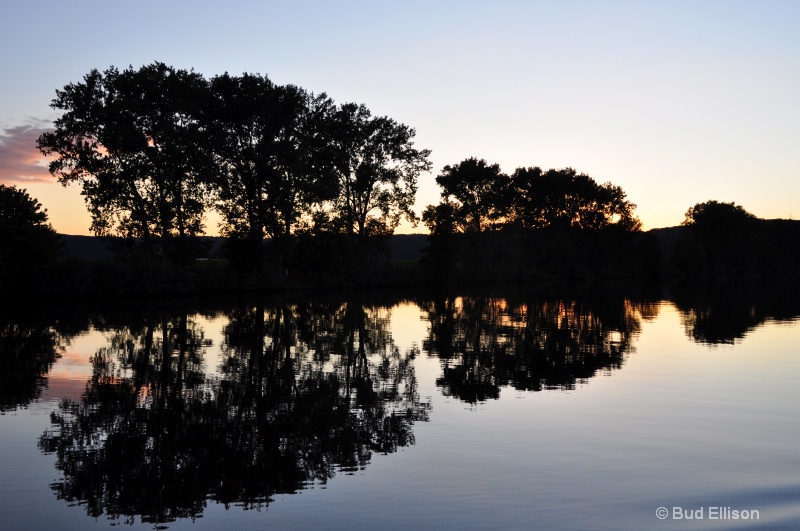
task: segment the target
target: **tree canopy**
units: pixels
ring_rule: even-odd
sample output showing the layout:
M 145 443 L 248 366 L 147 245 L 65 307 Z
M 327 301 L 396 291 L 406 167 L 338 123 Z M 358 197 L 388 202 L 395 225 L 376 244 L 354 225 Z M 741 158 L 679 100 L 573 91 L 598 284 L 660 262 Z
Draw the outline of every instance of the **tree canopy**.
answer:
M 331 132 L 333 163 L 338 181 L 338 194 L 332 205 L 330 220 L 342 232 L 352 236 L 386 235 L 393 233 L 403 216 L 414 224 L 417 220 L 413 208 L 419 174 L 430 169 L 429 150 L 418 150 L 413 145 L 415 130 L 386 117 L 373 117 L 365 106 L 349 103 L 339 107 L 333 117 Z
M 57 91 L 51 107 L 64 112 L 55 122 L 55 130 L 40 136 L 37 145 L 43 154 L 56 156 L 49 169 L 63 185 L 79 182 L 91 214 L 93 232 L 99 236 L 114 236 L 140 242 L 149 255 L 169 255 L 177 242 L 203 233 L 204 215 L 213 208 L 221 213 L 223 234 L 260 245 L 268 237 L 279 254 L 289 254 L 287 240 L 295 234 L 317 231 L 363 236 L 392 234 L 403 216 L 415 223 L 413 207 L 419 173 L 430 169 L 429 151 L 413 147 L 414 130 L 385 116 L 373 116 L 365 106 L 352 103 L 337 105 L 325 94 L 314 95 L 295 85 L 277 85 L 259 74 L 221 75 L 208 80 L 197 72 L 178 69 L 157 62 L 140 68 L 93 70 L 80 81 Z
M 250 74 L 231 76 L 226 73 L 211 80 L 212 103 L 205 117 L 211 138 L 211 149 L 215 156 L 217 173 L 216 192 L 217 208 L 223 216 L 223 232 L 231 236 L 260 241 L 265 237 L 280 238 L 296 232 L 304 216 L 323 201 L 335 198 L 336 189 L 330 166 L 323 158 L 325 154 L 321 140 L 324 134 L 325 122 L 333 111 L 333 101 L 325 95 L 315 96 L 294 85 L 281 86 L 273 84 L 267 77 Z
M 627 200 L 621 187 L 609 183 L 599 184 L 586 174 L 578 173 L 573 168 L 543 170 L 538 167 L 519 168 L 510 176 L 503 173 L 497 164 L 489 164 L 484 159 L 469 158 L 453 166 L 446 166 L 436 180 L 442 188 L 440 204 L 428 206 L 422 218 L 433 234 L 478 232 L 507 227 L 517 227 L 525 229 L 557 228 L 566 229 L 603 229 L 611 226 L 634 232 L 641 230 L 641 224 L 634 214 L 636 205 Z
M 207 83 L 200 74 L 167 66 L 162 63 L 154 63 L 136 70 L 131 68 L 121 71 L 112 67 L 103 72 L 94 69 L 79 83 L 70 84 L 58 93 L 51 106 L 65 113 L 55 121 L 55 131 L 41 135 L 37 146 L 46 155 L 58 155 L 50 164 L 50 170 L 63 185 L 79 181 L 92 217 L 92 229 L 98 236 L 116 236 L 141 240 L 150 252 L 155 252 L 154 245 L 158 242 L 163 252 L 171 249 L 170 239 L 202 234 L 202 221 L 208 194 L 210 166 L 203 134 L 197 117 L 207 101 Z
M 732 233 L 752 225 L 758 218 L 746 210 L 741 206 L 734 203 L 719 202 L 715 200 L 711 200 L 696 204 L 687 210 L 682 225 L 703 233 L 714 234 Z
M 7 230 L 23 230 L 28 229 L 44 231 L 53 231 L 48 222 L 47 212 L 42 206 L 40 202 L 29 195 L 25 189 L 18 189 L 15 185 L 9 186 L 0 184 L 0 227 Z
M 432 233 L 463 232 L 478 232 L 492 228 L 504 215 L 504 205 L 509 182 L 508 176 L 502 173 L 498 164 L 489 164 L 483 159 L 469 158 L 457 164 L 445 166 L 435 180 L 442 188 L 440 205 L 429 206 L 423 214 L 423 220 L 428 226 Z
M 626 195 L 620 187 L 609 183 L 599 184 L 586 174 L 578 173 L 571 167 L 559 170 L 553 169 L 544 172 L 538 167 L 518 168 L 511 177 L 509 192 L 510 218 L 513 222 L 525 228 L 543 228 L 548 227 L 590 229 L 601 229 L 612 226 L 617 226 L 629 231 L 639 231 L 642 223 L 632 213 L 637 206 L 626 200 Z

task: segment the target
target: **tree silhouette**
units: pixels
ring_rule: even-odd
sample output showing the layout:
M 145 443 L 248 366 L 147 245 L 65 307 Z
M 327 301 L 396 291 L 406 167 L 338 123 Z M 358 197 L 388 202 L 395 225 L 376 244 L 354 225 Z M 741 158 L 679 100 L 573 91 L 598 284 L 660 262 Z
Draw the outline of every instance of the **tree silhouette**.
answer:
M 276 86 L 266 77 L 248 74 L 236 77 L 226 74 L 212 79 L 210 84 L 213 100 L 205 115 L 219 176 L 215 188 L 218 199 L 217 207 L 223 217 L 223 234 L 248 242 L 246 250 L 256 262 L 261 258 L 260 250 L 266 236 L 286 254 L 286 240 L 304 224 L 308 225 L 315 205 L 335 197 L 337 188 L 333 173 L 323 157 L 325 150 L 324 130 L 333 110 L 333 102 L 325 95 L 315 96 L 293 85 Z
M 471 157 L 454 166 L 446 166 L 437 178 L 442 190 L 440 204 L 427 206 L 422 218 L 431 232 L 424 259 L 438 282 L 461 283 L 484 283 L 598 276 L 649 276 L 659 271 L 660 251 L 653 241 L 639 236 L 641 224 L 633 213 L 635 205 L 627 200 L 621 188 L 610 183 L 599 185 L 590 177 L 570 169 L 542 171 L 539 167 L 518 168 L 511 177 L 502 173 L 498 165 Z
M 22 290 L 30 288 L 32 284 L 43 281 L 38 276 L 45 274 L 45 270 L 59 258 L 61 251 L 61 245 L 57 235 L 48 222 L 47 212 L 38 201 L 30 196 L 26 190 L 0 184 L 0 289 L 9 289 Z
M 500 228 L 517 227 L 525 229 L 555 228 L 562 229 L 602 229 L 613 226 L 632 232 L 641 230 L 641 222 L 633 215 L 636 205 L 625 199 L 626 195 L 621 188 L 610 183 L 599 185 L 588 175 L 578 173 L 571 168 L 543 171 L 538 167 L 518 168 L 510 177 L 502 173 L 498 165 L 471 157 L 454 166 L 446 166 L 436 180 L 442 188 L 440 205 L 428 207 L 422 217 L 433 235 L 458 232 L 473 233 Z
M 453 166 L 445 166 L 435 180 L 442 188 L 440 205 L 428 206 L 423 215 L 423 219 L 432 234 L 438 234 L 478 232 L 492 228 L 504 220 L 506 213 L 507 190 L 509 184 L 507 175 L 503 174 L 497 164 L 488 164 L 484 159 L 469 158 Z
M 687 210 L 682 225 L 690 228 L 694 231 L 710 237 L 718 237 L 733 232 L 745 230 L 753 225 L 758 218 L 744 209 L 743 207 L 732 202 L 728 203 L 712 200 L 697 204 Z
M 202 217 L 207 200 L 210 161 L 198 119 L 199 112 L 207 102 L 206 82 L 200 74 L 167 66 L 162 63 L 154 63 L 135 70 L 131 68 L 121 71 L 113 67 L 102 73 L 93 69 L 80 83 L 70 84 L 60 90 L 50 106 L 65 113 L 55 121 L 55 131 L 42 134 L 38 140 L 38 148 L 46 155 L 58 155 L 50 164 L 50 171 L 65 185 L 79 181 L 92 218 L 92 231 L 99 236 L 118 236 L 130 239 L 140 239 L 149 254 L 175 252 L 180 255 L 187 237 L 202 233 Z
M 697 204 L 687 210 L 683 224 L 685 230 L 674 246 L 670 259 L 673 266 L 684 273 L 703 274 L 751 273 L 766 270 L 771 262 L 779 267 L 782 262 L 787 261 L 783 252 L 776 252 L 771 247 L 788 243 L 775 241 L 775 236 L 765 222 L 734 203 L 727 203 L 711 200 L 706 202 Z
M 99 236 L 115 236 L 128 247 L 142 246 L 149 257 L 164 255 L 182 262 L 191 257 L 195 236 L 203 233 L 203 214 L 213 206 L 223 215 L 222 232 L 234 240 L 230 248 L 239 251 L 238 258 L 260 267 L 265 261 L 264 242 L 266 238 L 283 271 L 291 267 L 298 235 L 334 235 L 335 245 L 342 244 L 341 235 L 348 235 L 347 262 L 354 264 L 376 254 L 366 243 L 370 236 L 390 236 L 403 217 L 416 224 L 413 206 L 419 174 L 430 169 L 429 151 L 413 147 L 414 130 L 387 117 L 373 117 L 365 105 L 347 104 L 336 106 L 324 93 L 316 96 L 294 85 L 275 86 L 265 75 L 217 76 L 209 81 L 193 71 L 180 70 L 157 62 L 141 68 L 93 70 L 80 81 L 57 91 L 51 107 L 65 112 L 55 123 L 55 131 L 41 135 L 37 145 L 43 154 L 56 156 L 49 169 L 63 185 L 79 181 L 92 217 L 92 231 Z M 153 273 L 170 272 L 157 261 Z
M 417 187 L 418 174 L 430 169 L 429 150 L 419 150 L 413 147 L 414 130 L 387 117 L 373 117 L 365 105 L 342 104 L 333 116 L 331 122 L 332 155 L 338 179 L 338 194 L 329 213 L 331 223 L 335 230 L 360 239 L 373 235 L 391 235 L 403 216 L 413 223 L 417 219 L 412 209 Z
M 557 228 L 600 229 L 616 226 L 628 231 L 637 231 L 641 229 L 641 223 L 633 213 L 636 206 L 625 199 L 626 195 L 621 188 L 610 183 L 599 185 L 588 175 L 578 173 L 572 168 L 557 170 L 552 169 L 544 172 L 538 167 L 517 168 L 511 178 L 509 203 L 510 209 L 509 216 L 513 223 L 527 229 L 552 227 Z

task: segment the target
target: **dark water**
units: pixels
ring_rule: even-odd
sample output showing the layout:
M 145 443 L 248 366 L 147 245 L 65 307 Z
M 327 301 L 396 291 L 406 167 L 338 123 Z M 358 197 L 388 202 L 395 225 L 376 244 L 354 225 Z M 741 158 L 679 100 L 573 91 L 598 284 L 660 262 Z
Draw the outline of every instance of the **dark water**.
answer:
M 1 390 L 0 395 L 0 514 L 7 529 L 85 529 L 130 524 L 136 527 L 180 529 L 434 528 L 438 529 L 603 528 L 790 528 L 800 524 L 800 305 L 794 283 L 708 286 L 647 292 L 622 289 L 541 289 L 414 296 L 392 295 L 203 303 L 139 303 L 90 308 L 67 305 L 5 309 L 0 317 Z

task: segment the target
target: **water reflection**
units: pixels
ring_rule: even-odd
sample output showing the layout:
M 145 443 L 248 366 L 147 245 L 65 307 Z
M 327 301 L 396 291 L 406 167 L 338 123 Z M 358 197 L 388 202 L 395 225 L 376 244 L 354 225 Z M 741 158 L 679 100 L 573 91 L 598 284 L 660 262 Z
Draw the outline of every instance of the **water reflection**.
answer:
M 501 386 L 511 386 L 518 390 L 537 391 L 544 389 L 573 389 L 577 383 L 585 382 L 599 371 L 608 371 L 620 368 L 627 354 L 633 351 L 634 338 L 640 329 L 642 317 L 650 318 L 657 314 L 658 305 L 654 303 L 633 303 L 623 298 L 614 297 L 601 302 L 537 297 L 503 299 L 492 296 L 441 297 L 424 305 L 431 332 L 424 344 L 425 352 L 442 360 L 443 375 L 437 382 L 445 394 L 471 403 L 498 398 Z
M 64 478 L 52 486 L 60 499 L 84 503 L 89 516 L 125 517 L 129 521 L 138 514 L 144 522 L 159 523 L 201 515 L 207 499 L 253 507 L 267 506 L 275 493 L 292 493 L 313 483 L 324 483 L 338 471 L 353 471 L 365 467 L 374 452 L 388 453 L 413 443 L 413 423 L 427 418 L 428 404 L 417 395 L 412 351 L 404 353 L 395 348 L 387 331 L 388 309 L 350 302 L 330 305 L 287 305 L 268 308 L 260 305 L 229 311 L 224 331 L 222 365 L 214 372 L 205 365 L 211 345 L 202 328 L 185 313 L 114 331 L 95 356 L 93 376 L 80 402 L 64 401 L 52 416 L 53 427 L 39 439 L 42 450 L 55 453 Z
M 91 327 L 104 331 L 104 345 L 93 349 L 92 375 L 80 400 L 64 400 L 52 415 L 50 428 L 38 441 L 43 452 L 53 453 L 62 478 L 51 486 L 59 499 L 82 505 L 89 516 L 161 524 L 202 515 L 209 500 L 252 508 L 268 506 L 276 495 L 293 492 L 366 467 L 376 453 L 390 453 L 414 443 L 414 423 L 428 419 L 429 402 L 419 396 L 414 360 L 420 349 L 398 350 L 390 333 L 391 307 L 399 300 L 388 297 L 381 301 L 333 300 L 254 302 L 244 305 L 146 309 L 126 312 L 73 312 L 69 317 L 0 319 L 3 408 L 23 406 L 38 396 L 49 369 L 70 337 Z M 444 295 L 416 299 L 428 328 L 427 336 L 418 338 L 424 352 L 442 363 L 435 380 L 443 394 L 471 403 L 498 398 L 503 387 L 527 391 L 573 388 L 597 375 L 620 369 L 633 351 L 643 322 L 658 316 L 661 294 L 609 288 L 602 292 L 590 291 Z M 800 314 L 797 299 L 787 287 L 771 290 L 758 286 L 749 289 L 724 287 L 673 291 L 687 330 L 696 341 L 721 341 L 744 334 L 765 319 L 791 319 Z
M 685 333 L 696 342 L 710 344 L 731 344 L 744 338 L 748 333 L 768 320 L 785 321 L 797 318 L 800 314 L 800 279 L 781 277 L 773 279 L 750 279 L 746 281 L 706 282 L 698 284 L 682 284 L 672 288 L 672 298 L 681 313 Z
M 63 350 L 63 341 L 59 334 L 51 327 L 41 323 L 36 323 L 1 320 L 0 325 L 0 395 L 0 412 L 5 412 L 26 405 L 40 396 L 47 383 L 47 374 Z

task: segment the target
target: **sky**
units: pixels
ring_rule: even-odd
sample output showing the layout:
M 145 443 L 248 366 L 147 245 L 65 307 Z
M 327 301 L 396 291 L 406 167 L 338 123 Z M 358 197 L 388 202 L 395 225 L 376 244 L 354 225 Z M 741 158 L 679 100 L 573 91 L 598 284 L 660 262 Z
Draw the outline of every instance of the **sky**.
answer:
M 573 168 L 597 180 L 622 186 L 646 229 L 678 225 L 689 207 L 709 199 L 737 203 L 761 218 L 800 218 L 800 1 L 500 1 L 235 1 L 142 1 L 134 2 L 5 0 L 0 18 L 0 183 L 24 188 L 44 206 L 57 232 L 88 235 L 90 222 L 78 185 L 63 188 L 49 173 L 34 144 L 59 114 L 49 107 L 57 89 L 80 80 L 92 69 L 139 67 L 157 61 L 212 77 L 224 73 L 262 73 L 278 84 L 293 84 L 315 93 L 325 92 L 338 103 L 363 103 L 376 115 L 384 115 L 416 129 L 415 147 L 432 150 L 433 171 L 420 176 L 416 212 L 440 200 L 435 178 L 442 168 L 473 156 L 497 164 L 509 174 L 518 167 Z M 399 232 L 425 232 L 425 227 L 402 225 Z M 216 220 L 208 219 L 206 233 L 217 234 Z

